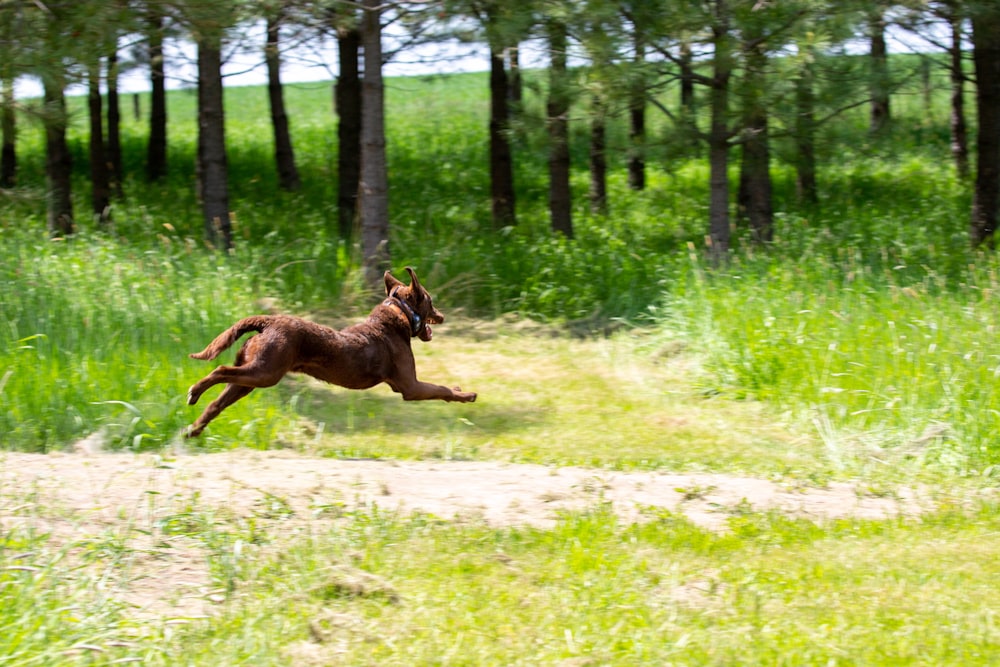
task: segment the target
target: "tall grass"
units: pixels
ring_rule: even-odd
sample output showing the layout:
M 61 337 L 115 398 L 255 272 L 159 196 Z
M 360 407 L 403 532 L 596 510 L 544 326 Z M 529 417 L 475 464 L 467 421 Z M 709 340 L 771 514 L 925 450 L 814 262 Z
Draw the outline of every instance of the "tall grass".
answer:
M 968 185 L 955 180 L 946 158 L 945 117 L 929 118 L 905 97 L 897 109 L 900 127 L 888 142 L 874 142 L 852 118 L 825 128 L 823 151 L 850 144 L 820 172 L 821 205 L 810 209 L 794 202 L 794 173 L 781 161 L 774 165 L 777 243 L 755 249 L 736 227 L 736 249 L 728 266 L 709 268 L 701 260 L 708 194 L 705 161 L 662 154 L 670 145 L 650 147 L 648 189 L 632 192 L 619 168 L 610 178 L 611 214 L 595 217 L 585 206 L 586 172 L 574 172 L 576 239 L 568 241 L 548 233 L 544 147 L 529 99 L 527 120 L 515 130 L 519 225 L 494 232 L 487 207 L 486 77 L 477 74 L 391 80 L 387 90 L 393 263 L 415 265 L 448 307 L 486 318 L 508 313 L 601 331 L 614 321 L 663 326 L 707 358 L 715 379 L 706 391 L 763 401 L 817 431 L 844 460 L 880 456 L 884 448 L 966 469 L 984 470 L 1000 459 L 992 378 L 997 366 L 990 341 L 996 261 L 965 246 Z M 271 304 L 285 311 L 359 314 L 370 304 L 355 284 L 356 251 L 336 236 L 336 143 L 327 84 L 289 86 L 288 99 L 304 187 L 297 193 L 277 192 L 262 89 L 238 88 L 226 90 L 236 251 L 225 257 L 203 248 L 199 210 L 193 195 L 194 94 L 183 90 L 169 95 L 171 178 L 158 186 L 142 182 L 146 124 L 129 116 L 124 127 L 127 200 L 116 202 L 112 227 L 99 229 L 84 216 L 86 187 L 82 165 L 76 180 L 81 233 L 75 240 L 43 241 L 40 192 L 27 187 L 6 205 L 2 233 L 0 324 L 4 330 L 1 427 L 5 446 L 46 451 L 99 431 L 117 446 L 158 446 L 170 441 L 189 411 L 180 401 L 192 373 L 184 357 L 238 317 Z M 228 411 L 214 433 L 263 446 L 274 437 L 288 406 L 264 393 L 252 409 L 240 404 Z M 42 183 L 42 133 L 30 127 L 21 132 L 21 182 Z M 82 101 L 75 100 L 72 145 L 79 166 L 86 163 Z M 625 149 L 623 132 L 612 131 L 611 164 L 620 168 Z M 586 154 L 584 124 L 575 123 L 574 155 Z
M 675 302 L 676 311 L 692 324 L 696 337 L 705 341 L 718 390 L 734 397 L 764 400 L 779 410 L 790 410 L 814 424 L 829 444 L 831 456 L 843 464 L 872 457 L 893 460 L 903 455 L 966 470 L 982 470 L 996 461 L 1000 400 L 995 384 L 1000 358 L 989 340 L 995 326 L 995 276 L 971 273 L 972 284 L 941 295 L 937 278 L 931 275 L 919 282 L 890 280 L 879 286 L 864 278 L 846 284 L 812 281 L 807 290 L 792 268 L 763 272 L 751 270 L 727 282 L 724 296 L 717 291 L 718 281 L 692 282 L 691 291 Z
M 100 572 L 83 572 L 78 565 L 67 563 L 67 549 L 47 548 L 47 537 L 29 530 L 9 530 L 0 535 L 0 654 L 6 664 L 17 665 L 78 664 L 106 664 L 131 653 L 134 626 L 125 619 L 122 604 L 106 594 L 107 581 Z
M 766 251 L 741 253 L 723 270 L 704 269 L 696 255 L 685 283 L 671 291 L 665 313 L 706 350 L 718 390 L 736 398 L 759 399 L 813 424 L 838 463 L 909 458 L 968 471 L 992 472 L 1000 451 L 996 446 L 1000 400 L 995 388 L 1000 358 L 990 339 L 996 324 L 996 259 L 988 253 L 966 251 L 963 230 L 954 220 L 968 205 L 963 186 L 938 165 L 913 159 L 901 162 L 863 161 L 827 173 L 829 199 L 819 213 L 784 216 L 775 246 Z

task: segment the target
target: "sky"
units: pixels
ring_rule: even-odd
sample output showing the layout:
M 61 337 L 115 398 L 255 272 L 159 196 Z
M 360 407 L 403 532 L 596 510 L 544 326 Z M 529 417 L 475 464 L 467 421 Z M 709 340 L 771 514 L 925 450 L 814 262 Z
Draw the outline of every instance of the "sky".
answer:
M 463 44 L 454 41 L 443 44 L 428 44 L 403 50 L 383 68 L 384 76 L 401 76 L 483 71 L 489 68 L 488 52 L 483 44 Z M 337 67 L 336 43 L 331 39 L 311 39 L 308 43 L 283 50 L 282 79 L 284 84 L 329 81 L 336 79 Z M 264 26 L 261 22 L 249 29 L 243 42 L 229 46 L 224 55 L 224 86 L 262 85 L 268 81 L 263 61 Z M 169 89 L 192 87 L 196 84 L 195 48 L 191 43 L 180 40 L 169 40 L 165 45 L 167 85 Z M 119 91 L 125 93 L 146 91 L 150 88 L 148 68 L 140 66 L 124 70 L 119 79 Z M 887 36 L 891 52 L 905 52 L 917 50 L 935 50 L 927 43 L 914 35 L 892 28 Z M 526 68 L 545 67 L 547 60 L 543 45 L 534 39 L 521 45 L 520 52 L 522 66 Z M 15 93 L 18 98 L 41 97 L 41 84 L 32 77 L 21 77 L 16 82 Z M 384 50 L 388 52 L 398 40 L 389 29 L 384 36 Z M 123 40 L 119 59 L 127 62 L 130 48 Z M 67 89 L 67 94 L 82 94 L 86 90 L 81 83 Z M 861 53 L 867 51 L 867 44 L 860 43 L 850 50 Z M 581 64 L 583 60 L 571 56 L 571 65 Z
M 432 44 L 409 48 L 397 54 L 383 69 L 384 76 L 401 76 L 483 71 L 489 68 L 488 50 L 481 44 L 450 43 Z M 312 39 L 309 44 L 283 49 L 282 80 L 285 84 L 335 80 L 337 71 L 337 53 L 335 40 Z M 267 73 L 263 62 L 264 26 L 260 23 L 249 30 L 243 43 L 231 45 L 224 50 L 224 86 L 262 85 L 267 83 Z M 172 89 L 192 87 L 196 84 L 196 51 L 193 44 L 180 40 L 169 40 L 165 45 L 167 88 Z M 122 72 L 119 78 L 119 91 L 125 93 L 147 91 L 150 87 L 148 67 L 140 66 Z M 22 77 L 16 81 L 15 91 L 18 98 L 39 97 L 42 93 L 40 82 L 32 77 Z M 544 56 L 538 48 L 529 43 L 522 48 L 522 61 L 526 67 L 537 67 L 544 62 Z M 66 91 L 69 95 L 85 93 L 84 84 L 75 84 Z M 391 33 L 384 37 L 384 51 L 390 51 L 394 42 Z M 129 46 L 123 42 L 119 58 L 128 61 Z

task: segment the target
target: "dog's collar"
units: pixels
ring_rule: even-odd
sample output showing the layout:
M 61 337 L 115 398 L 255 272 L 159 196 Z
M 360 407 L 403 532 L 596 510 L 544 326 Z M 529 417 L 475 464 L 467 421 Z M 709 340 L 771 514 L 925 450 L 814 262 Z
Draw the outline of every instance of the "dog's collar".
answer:
M 423 320 L 405 300 L 396 295 L 397 288 L 396 286 L 382 304 L 389 306 L 392 305 L 398 306 L 408 320 L 411 331 L 411 337 L 417 337 L 425 326 Z

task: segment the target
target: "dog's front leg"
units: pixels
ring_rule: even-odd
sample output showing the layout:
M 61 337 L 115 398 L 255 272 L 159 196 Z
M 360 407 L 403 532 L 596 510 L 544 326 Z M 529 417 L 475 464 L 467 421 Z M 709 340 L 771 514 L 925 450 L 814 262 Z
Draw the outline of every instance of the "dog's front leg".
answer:
M 457 387 L 453 389 L 448 387 L 419 381 L 414 378 L 412 381 L 394 381 L 387 382 L 393 390 L 401 394 L 403 399 L 407 401 L 430 400 L 442 400 L 452 402 L 474 402 L 478 395 L 473 392 L 463 392 Z

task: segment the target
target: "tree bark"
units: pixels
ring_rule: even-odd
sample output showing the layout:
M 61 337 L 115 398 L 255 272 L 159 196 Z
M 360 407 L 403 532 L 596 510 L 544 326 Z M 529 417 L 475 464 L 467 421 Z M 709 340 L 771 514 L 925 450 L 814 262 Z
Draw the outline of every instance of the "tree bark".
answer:
M 165 177 L 167 173 L 167 119 L 165 77 L 163 50 L 162 16 L 152 11 L 147 18 L 148 25 L 151 90 L 150 125 L 147 149 L 147 177 L 150 182 L 155 182 Z
M 491 49 L 490 91 L 491 109 L 489 123 L 491 200 L 493 225 L 496 230 L 516 223 L 512 150 L 508 135 L 510 117 L 508 95 L 508 79 L 502 50 Z
M 1000 7 L 993 3 L 985 3 L 972 16 L 974 58 L 977 87 L 977 108 L 979 123 L 977 138 L 977 169 L 971 217 L 970 237 L 974 246 L 985 243 L 991 248 L 995 245 L 994 236 L 1000 210 Z
M 604 103 L 599 96 L 594 95 L 592 106 L 590 156 L 590 188 L 589 193 L 591 210 L 594 214 L 603 215 L 607 213 L 608 207 L 607 181 L 606 138 L 606 111 Z
M 108 219 L 110 200 L 108 165 L 103 132 L 102 98 L 100 88 L 100 60 L 91 64 L 88 74 L 89 155 L 89 166 L 91 185 L 91 197 L 92 213 L 98 221 L 104 222 Z
M 814 73 L 811 63 L 803 63 L 795 82 L 795 92 L 796 114 L 794 126 L 794 143 L 796 148 L 795 159 L 797 196 L 801 202 L 811 205 L 818 203 L 818 195 L 816 173 L 815 137 L 816 128 L 815 113 L 816 96 L 814 86 Z
M 221 69 L 221 38 L 216 35 L 201 35 L 198 42 L 199 160 L 202 204 L 206 238 L 211 245 L 227 251 L 232 250 L 232 242 L 228 187 L 228 169 L 225 139 L 225 126 Z
M 520 63 L 519 52 L 519 47 L 515 45 L 506 49 L 510 72 L 508 89 L 509 93 L 509 101 L 513 104 L 515 109 L 519 109 L 523 99 L 523 82 Z
M 48 232 L 54 237 L 70 235 L 74 233 L 71 179 L 72 160 L 66 138 L 67 122 L 67 114 L 62 77 L 51 73 L 43 77 L 44 100 L 45 106 L 44 119 L 46 139 L 46 173 L 48 184 Z
M 695 95 L 693 61 L 693 55 L 690 43 L 687 41 L 682 41 L 680 45 L 679 59 L 680 67 L 680 103 L 683 113 L 688 117 L 693 117 L 695 110 Z
M 868 20 L 869 27 L 871 71 L 870 82 L 871 103 L 870 108 L 870 131 L 874 134 L 882 133 L 888 127 L 891 118 L 890 111 L 890 99 L 889 95 L 890 81 L 888 67 L 888 58 L 885 37 L 886 22 L 884 15 L 884 9 L 876 5 L 870 12 Z
M 710 182 L 709 223 L 710 256 L 714 264 L 720 264 L 727 260 L 730 245 L 728 159 L 730 146 L 728 125 L 729 115 L 729 87 L 733 64 L 732 48 L 730 42 L 728 9 L 725 0 L 716 0 L 716 15 L 712 30 L 712 39 L 714 47 L 713 69 L 710 98 L 711 102 L 709 143 Z
M 631 189 L 639 191 L 644 190 L 646 185 L 645 162 L 645 109 L 646 101 L 645 78 L 643 72 L 645 61 L 645 51 L 641 28 L 637 25 L 633 25 L 634 50 L 634 64 L 636 69 L 631 80 L 628 93 L 629 123 L 629 147 L 627 159 L 628 182 Z
M 283 89 L 280 76 L 281 64 L 279 46 L 281 19 L 281 9 L 275 14 L 268 16 L 266 29 L 267 35 L 265 49 L 265 57 L 268 75 L 268 92 L 273 130 L 275 158 L 279 181 L 279 187 L 287 191 L 294 191 L 300 188 L 300 177 L 297 169 L 290 135 L 288 118 L 283 95 Z
M 13 80 L 5 75 L 0 78 L 0 134 L 2 134 L 2 150 L 0 150 L 0 188 L 13 188 L 16 184 L 17 161 L 16 148 L 16 118 L 14 110 L 14 95 Z
M 346 240 L 352 238 L 357 220 L 358 197 L 360 177 L 362 100 L 359 56 L 361 37 L 359 30 L 353 27 L 338 30 L 339 73 L 335 90 L 336 112 L 338 116 L 338 214 L 340 237 Z
M 966 79 L 963 68 L 962 32 L 961 34 L 962 19 L 956 9 L 949 17 L 951 32 L 951 44 L 949 50 L 950 61 L 951 99 L 950 127 L 951 133 L 951 151 L 959 177 L 964 180 L 969 176 L 969 163 L 968 134 L 964 108 L 964 84 Z
M 567 49 L 568 41 L 566 25 L 556 20 L 550 20 L 547 25 L 550 55 L 550 84 L 547 103 L 548 130 L 550 143 L 549 152 L 549 174 L 550 178 L 549 195 L 550 220 L 553 231 L 562 234 L 568 238 L 573 238 L 571 206 L 569 134 L 568 127 L 569 104 L 567 78 Z
M 123 194 L 122 180 L 123 176 L 121 142 L 121 121 L 120 100 L 118 84 L 118 63 L 117 50 L 113 48 L 108 57 L 107 80 L 107 135 L 106 152 L 108 164 L 109 187 L 113 196 L 121 198 Z
M 377 290 L 382 282 L 384 271 L 390 268 L 388 183 L 384 121 L 384 87 L 382 75 L 381 16 L 381 0 L 363 0 L 362 45 L 364 57 L 364 72 L 362 84 L 361 172 L 359 193 L 362 262 L 365 284 Z
M 686 134 L 684 142 L 688 148 L 694 149 L 699 143 L 698 135 L 696 99 L 695 90 L 693 56 L 690 42 L 685 40 L 680 43 L 679 50 L 680 90 L 680 106 L 679 115 L 680 127 Z
M 738 203 L 741 214 L 745 216 L 749 223 L 753 240 L 757 243 L 770 243 L 773 239 L 773 216 L 772 185 L 770 173 L 770 158 L 768 114 L 764 98 L 766 75 L 767 57 L 756 35 L 750 34 L 747 38 L 754 44 L 745 52 L 746 70 L 743 87 L 745 97 L 743 123 L 745 138 L 743 144 Z

